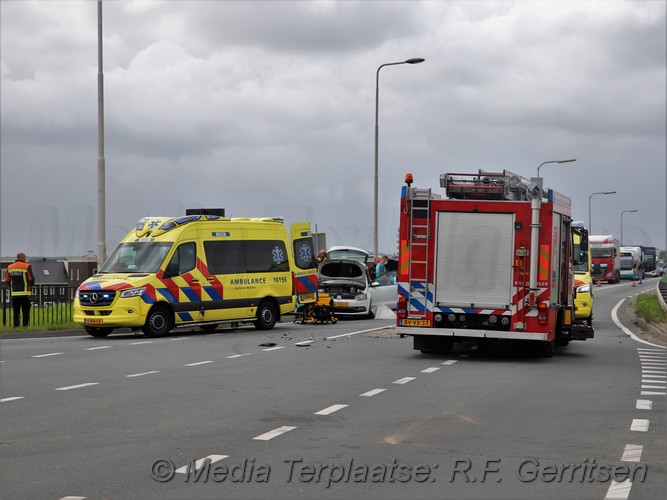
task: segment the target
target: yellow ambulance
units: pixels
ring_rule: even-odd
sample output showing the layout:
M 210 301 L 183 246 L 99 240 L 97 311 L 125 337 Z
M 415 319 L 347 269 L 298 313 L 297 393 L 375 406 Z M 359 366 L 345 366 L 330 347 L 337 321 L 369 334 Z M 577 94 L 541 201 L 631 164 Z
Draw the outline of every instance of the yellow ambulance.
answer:
M 98 272 L 79 286 L 75 296 L 73 320 L 84 326 L 86 332 L 95 337 L 106 337 L 116 328 L 125 327 L 143 331 L 149 337 L 160 337 L 178 327 L 197 327 L 210 332 L 223 323 L 253 323 L 257 329 L 271 329 L 282 315 L 293 311 L 297 303 L 315 302 L 318 288 L 317 265 L 309 222 L 291 225 L 289 238 L 283 220 L 278 218 L 225 218 L 221 209 L 203 209 L 182 217 L 143 217 L 120 243 Z
M 588 229 L 584 227 L 583 222 L 573 222 L 571 227 L 573 236 L 574 271 L 575 275 L 574 279 L 575 293 L 574 303 L 575 309 L 575 319 L 586 322 L 590 326 L 592 326 L 593 316 L 593 302 L 594 304 L 591 272 L 592 268 L 592 261 L 591 254 L 588 243 Z

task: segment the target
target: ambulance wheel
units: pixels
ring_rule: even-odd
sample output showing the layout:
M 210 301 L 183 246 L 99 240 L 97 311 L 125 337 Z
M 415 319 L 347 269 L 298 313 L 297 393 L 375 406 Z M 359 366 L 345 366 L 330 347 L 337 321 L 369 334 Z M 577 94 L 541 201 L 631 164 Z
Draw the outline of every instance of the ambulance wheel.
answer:
M 85 326 L 85 331 L 90 335 L 94 337 L 101 338 L 108 336 L 113 330 L 113 328 L 97 327 L 93 327 Z
M 163 337 L 172 329 L 173 323 L 173 318 L 170 312 L 165 306 L 157 305 L 152 308 L 142 329 L 145 335 L 149 337 Z
M 255 322 L 255 327 L 260 330 L 268 330 L 274 327 L 274 326 L 277 321 L 277 315 L 276 308 L 273 303 L 267 300 L 263 300 L 257 310 L 257 318 Z

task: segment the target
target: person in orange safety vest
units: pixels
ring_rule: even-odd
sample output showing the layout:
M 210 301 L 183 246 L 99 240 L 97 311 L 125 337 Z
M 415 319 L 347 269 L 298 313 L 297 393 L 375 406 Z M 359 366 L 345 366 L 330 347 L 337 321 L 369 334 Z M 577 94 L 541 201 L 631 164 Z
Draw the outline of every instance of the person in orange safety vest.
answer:
M 34 283 L 34 277 L 31 266 L 26 261 L 26 254 L 20 251 L 17 255 L 16 261 L 8 266 L 5 280 L 11 288 L 11 292 L 14 314 L 14 327 L 19 327 L 22 312 L 23 326 L 26 327 L 29 325 L 29 321 L 31 302 L 31 290 Z

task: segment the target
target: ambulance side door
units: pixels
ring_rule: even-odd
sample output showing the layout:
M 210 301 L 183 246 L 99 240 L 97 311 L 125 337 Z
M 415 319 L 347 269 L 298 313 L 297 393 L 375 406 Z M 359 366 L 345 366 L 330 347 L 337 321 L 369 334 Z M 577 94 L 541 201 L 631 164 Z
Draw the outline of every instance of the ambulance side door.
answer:
M 196 241 L 184 241 L 178 243 L 167 264 L 165 271 L 161 280 L 165 287 L 158 290 L 172 305 L 175 313 L 175 319 L 177 324 L 192 322 L 201 320 L 202 292 L 202 283 L 205 279 L 197 266 L 197 248 Z
M 249 317 L 249 307 L 246 262 L 242 231 L 237 229 L 233 232 L 224 232 L 212 233 L 212 237 L 202 238 L 202 242 L 207 268 L 206 284 L 208 297 L 206 307 L 206 321 L 244 319 Z
M 310 224 L 306 222 L 292 224 L 290 227 L 290 234 L 295 266 L 293 270 L 294 282 L 294 288 L 297 304 L 301 304 L 316 301 L 318 289 L 317 264 Z

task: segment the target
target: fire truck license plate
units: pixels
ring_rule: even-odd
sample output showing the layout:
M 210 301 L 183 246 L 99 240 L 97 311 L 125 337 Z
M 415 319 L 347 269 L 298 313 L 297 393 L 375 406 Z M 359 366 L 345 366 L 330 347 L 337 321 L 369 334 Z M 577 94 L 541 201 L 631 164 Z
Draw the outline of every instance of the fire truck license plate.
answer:
M 305 294 L 300 294 L 299 296 L 299 300 L 302 302 L 311 302 L 315 301 L 315 293 L 309 293 Z
M 427 319 L 400 319 L 400 326 L 413 327 L 431 327 L 431 320 Z
M 99 318 L 88 318 L 84 319 L 84 324 L 89 325 L 102 325 L 103 323 L 103 319 Z

